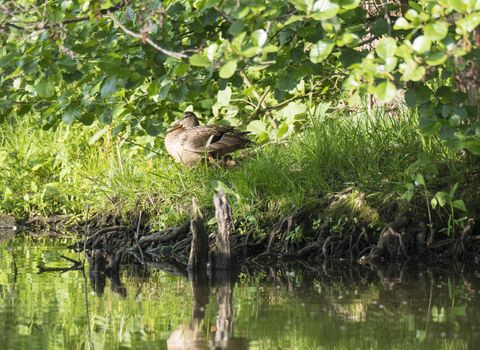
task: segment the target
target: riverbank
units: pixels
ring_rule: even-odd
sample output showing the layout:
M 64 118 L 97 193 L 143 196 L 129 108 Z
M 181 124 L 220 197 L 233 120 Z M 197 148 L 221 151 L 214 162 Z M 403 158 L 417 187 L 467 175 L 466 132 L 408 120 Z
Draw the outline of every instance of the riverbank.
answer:
M 304 131 L 274 143 L 255 147 L 239 155 L 234 169 L 204 165 L 189 169 L 178 166 L 163 152 L 163 139 L 144 135 L 113 137 L 114 131 L 107 126 L 80 127 L 61 125 L 54 131 L 43 131 L 35 121 L 27 119 L 7 122 L 1 132 L 0 147 L 1 176 L 0 185 L 4 190 L 0 200 L 0 211 L 11 214 L 25 222 L 41 222 L 40 218 L 56 217 L 57 222 L 78 223 L 92 218 L 101 226 L 121 225 L 135 229 L 141 211 L 149 232 L 158 232 L 181 225 L 189 215 L 191 198 L 195 197 L 206 218 L 207 230 L 215 230 L 212 195 L 222 189 L 230 200 L 237 235 L 259 241 L 271 240 L 285 251 L 296 251 L 309 246 L 320 236 L 344 242 L 343 233 L 353 232 L 352 239 L 347 236 L 350 246 L 364 231 L 377 241 L 387 226 L 406 218 L 408 223 L 397 229 L 420 230 L 425 233 L 424 241 L 431 245 L 434 239 L 456 239 L 467 225 L 467 219 L 480 217 L 478 171 L 466 155 L 450 152 L 440 140 L 420 135 L 416 116 L 406 110 L 388 111 L 378 110 L 374 113 L 347 113 L 319 108 L 317 115 L 310 115 Z

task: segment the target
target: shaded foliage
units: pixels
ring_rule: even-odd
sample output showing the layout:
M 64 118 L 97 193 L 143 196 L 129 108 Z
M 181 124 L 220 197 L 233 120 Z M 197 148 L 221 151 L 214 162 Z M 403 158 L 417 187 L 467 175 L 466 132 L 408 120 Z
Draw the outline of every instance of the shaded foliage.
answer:
M 83 0 L 47 1 L 41 5 L 29 0 L 21 0 L 2 5 L 0 20 L 1 119 L 13 114 L 36 113 L 46 129 L 60 122 L 91 124 L 97 119 L 101 125 L 113 124 L 113 134 L 132 131 L 138 134 L 158 135 L 186 109 L 192 109 L 201 114 L 234 125 L 244 124 L 260 141 L 281 138 L 296 131 L 305 121 L 306 113 L 314 100 L 334 99 L 341 88 L 352 105 L 366 94 L 373 94 L 381 101 L 388 102 L 398 96 L 398 89 L 406 89 L 405 101 L 420 110 L 422 130 L 427 134 L 440 135 L 455 150 L 466 148 L 477 155 L 480 151 L 477 98 L 478 54 L 480 14 L 480 3 L 474 0 L 410 1 L 391 1 L 383 2 L 351 0 L 200 1 L 93 2 Z

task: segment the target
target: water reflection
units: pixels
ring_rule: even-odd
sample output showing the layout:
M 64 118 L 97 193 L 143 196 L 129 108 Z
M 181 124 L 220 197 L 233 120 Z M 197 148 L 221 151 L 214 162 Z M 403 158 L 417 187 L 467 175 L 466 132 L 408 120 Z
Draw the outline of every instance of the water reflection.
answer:
M 235 281 L 235 276 L 226 271 L 218 273 L 209 277 L 205 271 L 195 274 L 189 274 L 189 279 L 191 284 L 193 300 L 191 321 L 187 324 L 183 324 L 177 327 L 170 335 L 167 341 L 167 349 L 172 350 L 195 349 L 225 349 L 240 350 L 248 348 L 248 343 L 246 338 L 242 337 L 234 337 L 234 319 L 233 296 Z M 217 316 L 215 325 L 210 326 L 204 332 L 204 326 L 205 312 L 209 299 L 211 288 L 217 296 L 216 300 Z
M 477 310 L 480 304 L 480 276 L 475 271 L 467 272 L 465 266 L 419 268 L 417 264 L 391 265 L 384 269 L 370 269 L 364 266 L 351 266 L 334 262 L 320 263 L 316 266 L 292 264 L 281 267 L 252 268 L 237 275 L 212 275 L 179 276 L 149 267 L 148 272 L 138 266 L 119 269 L 118 258 L 109 259 L 96 251 L 90 258 L 86 271 L 77 268 L 83 257 L 64 248 L 67 242 L 27 239 L 5 242 L 0 247 L 0 316 L 2 349 L 46 349 L 116 349 L 123 348 L 146 349 L 360 349 L 369 348 L 408 349 L 471 349 L 480 343 L 480 314 Z

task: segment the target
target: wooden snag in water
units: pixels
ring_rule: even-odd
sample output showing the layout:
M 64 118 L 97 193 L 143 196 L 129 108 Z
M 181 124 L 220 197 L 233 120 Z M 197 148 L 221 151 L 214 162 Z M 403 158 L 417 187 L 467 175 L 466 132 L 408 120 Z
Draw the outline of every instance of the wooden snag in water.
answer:
M 218 270 L 229 270 L 235 267 L 235 254 L 231 238 L 234 228 L 231 209 L 225 194 L 222 190 L 217 193 L 214 196 L 215 214 L 218 227 L 218 231 L 216 235 L 216 242 L 211 261 L 211 268 Z
M 198 206 L 195 198 L 192 198 L 191 216 L 190 225 L 190 230 L 192 234 L 192 240 L 187 270 L 195 272 L 196 271 L 206 270 L 207 266 L 209 250 L 208 241 L 208 236 L 205 229 L 203 216 L 199 207 Z

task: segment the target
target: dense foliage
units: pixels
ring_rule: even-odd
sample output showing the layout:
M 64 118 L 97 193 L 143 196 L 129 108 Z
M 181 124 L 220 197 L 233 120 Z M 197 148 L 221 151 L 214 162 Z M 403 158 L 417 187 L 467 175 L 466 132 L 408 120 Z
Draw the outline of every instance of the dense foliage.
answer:
M 50 1 L 16 0 L 1 4 L 0 25 L 1 119 L 31 112 L 40 116 L 43 127 L 50 128 L 62 120 L 66 123 L 80 122 L 88 125 L 97 120 L 103 125 L 112 124 L 114 135 L 125 132 L 156 136 L 185 110 L 190 108 L 209 118 L 221 119 L 224 123 L 243 124 L 260 140 L 285 137 L 303 124 L 315 101 L 342 97 L 352 106 L 372 94 L 385 103 L 404 96 L 399 90 L 404 88 L 407 105 L 420 108 L 421 126 L 426 134 L 440 135 L 456 150 L 465 148 L 474 153 L 480 153 L 480 132 L 477 101 L 478 93 L 480 0 L 403 1 L 314 0 L 170 1 L 97 1 L 80 0 Z M 104 135 L 106 128 L 96 138 Z

